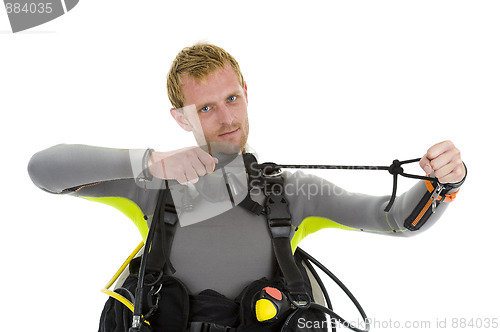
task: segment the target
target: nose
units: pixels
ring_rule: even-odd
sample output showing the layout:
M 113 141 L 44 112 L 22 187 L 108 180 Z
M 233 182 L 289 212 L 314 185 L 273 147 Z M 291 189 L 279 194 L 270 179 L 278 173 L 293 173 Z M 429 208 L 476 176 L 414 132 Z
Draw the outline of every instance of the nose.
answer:
M 231 125 L 234 120 L 234 115 L 230 108 L 225 104 L 223 104 L 217 107 L 217 113 L 219 121 L 222 124 L 227 124 Z

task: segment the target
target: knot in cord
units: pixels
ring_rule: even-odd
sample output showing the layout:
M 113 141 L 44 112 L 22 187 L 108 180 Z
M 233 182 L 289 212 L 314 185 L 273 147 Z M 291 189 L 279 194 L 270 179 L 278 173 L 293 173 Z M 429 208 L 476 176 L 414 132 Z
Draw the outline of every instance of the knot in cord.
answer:
M 389 166 L 351 166 L 329 165 L 275 165 L 276 167 L 285 168 L 300 168 L 323 169 L 333 169 L 356 170 L 387 170 L 393 177 L 393 188 L 390 200 L 384 210 L 385 212 L 389 212 L 396 198 L 397 190 L 397 185 L 398 175 L 409 178 L 423 180 L 433 182 L 438 182 L 438 179 L 434 177 L 427 177 L 416 175 L 404 173 L 404 169 L 400 165 L 417 162 L 421 159 L 419 157 L 414 159 L 400 161 L 397 159 L 393 160 L 393 163 Z
M 391 165 L 390 165 L 388 170 L 390 174 L 395 175 L 403 174 L 404 170 L 401 166 L 403 164 L 397 159 L 395 159 Z
M 407 160 L 401 162 L 397 159 L 393 160 L 393 162 L 388 169 L 389 173 L 393 175 L 393 189 L 391 197 L 389 202 L 384 210 L 385 212 L 389 212 L 396 198 L 397 190 L 397 184 L 398 174 L 405 177 L 424 180 L 428 180 L 437 181 L 437 179 L 431 179 L 416 175 L 406 174 L 401 166 L 402 164 L 406 164 L 420 161 L 420 157 L 415 159 Z

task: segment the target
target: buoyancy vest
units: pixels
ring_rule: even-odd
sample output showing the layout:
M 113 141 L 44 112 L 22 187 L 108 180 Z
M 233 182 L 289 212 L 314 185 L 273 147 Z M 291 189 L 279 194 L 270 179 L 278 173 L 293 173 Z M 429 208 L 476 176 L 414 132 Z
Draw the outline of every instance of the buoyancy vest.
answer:
M 244 154 L 243 159 L 247 175 L 248 187 L 246 194 L 237 198 L 231 187 L 228 174 L 224 172 L 224 179 L 232 202 L 257 215 L 263 215 L 267 220 L 271 242 L 279 270 L 274 278 L 256 280 L 243 289 L 237 299 L 229 299 L 215 291 L 207 290 L 195 295 L 190 294 L 182 282 L 173 276 L 175 271 L 169 259 L 170 251 L 175 234 L 176 225 L 179 221 L 172 192 L 167 181 L 159 196 L 153 219 L 145 246 L 145 253 L 139 260 L 132 261 L 130 269 L 131 273 L 123 285 L 117 292 L 134 303 L 133 313 L 125 308 L 113 299 L 108 300 L 102 313 L 99 332 L 148 331 L 160 332 L 169 331 L 319 331 L 335 330 L 336 325 L 341 324 L 355 331 L 367 331 L 369 326 L 366 314 L 353 296 L 333 274 L 298 247 L 293 253 L 290 241 L 290 235 L 293 228 L 288 201 L 283 189 L 283 177 L 280 167 L 272 163 L 258 164 L 253 154 Z M 311 260 L 337 282 L 353 301 L 363 318 L 365 330 L 351 325 L 332 311 L 328 294 L 312 265 Z M 324 307 L 315 301 L 312 291 L 309 274 L 319 283 L 328 306 Z M 266 197 L 263 205 L 252 200 L 248 191 L 256 187 L 260 188 Z

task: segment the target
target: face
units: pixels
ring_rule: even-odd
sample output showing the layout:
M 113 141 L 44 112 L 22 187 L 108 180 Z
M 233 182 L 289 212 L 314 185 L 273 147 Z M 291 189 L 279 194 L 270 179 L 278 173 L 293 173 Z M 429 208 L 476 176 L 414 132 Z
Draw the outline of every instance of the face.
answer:
M 171 113 L 181 127 L 188 131 L 192 130 L 199 145 L 208 145 L 213 153 L 214 146 L 227 146 L 223 150 L 230 146 L 237 146 L 242 152 L 246 143 L 249 131 L 249 126 L 247 112 L 247 93 L 246 86 L 241 86 L 234 71 L 230 65 L 226 65 L 223 69 L 219 69 L 207 76 L 205 80 L 199 81 L 185 75 L 181 80 L 185 101 L 183 111 L 172 109 Z

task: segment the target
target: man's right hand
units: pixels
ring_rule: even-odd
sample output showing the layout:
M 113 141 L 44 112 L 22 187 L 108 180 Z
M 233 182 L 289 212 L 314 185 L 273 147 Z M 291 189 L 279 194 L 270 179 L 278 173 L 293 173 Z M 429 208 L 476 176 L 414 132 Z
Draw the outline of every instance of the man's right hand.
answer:
M 153 151 L 150 156 L 148 164 L 150 174 L 157 178 L 177 181 L 181 184 L 194 183 L 198 181 L 200 176 L 212 173 L 218 160 L 200 148 L 200 147 L 195 146 L 167 152 L 159 152 Z

